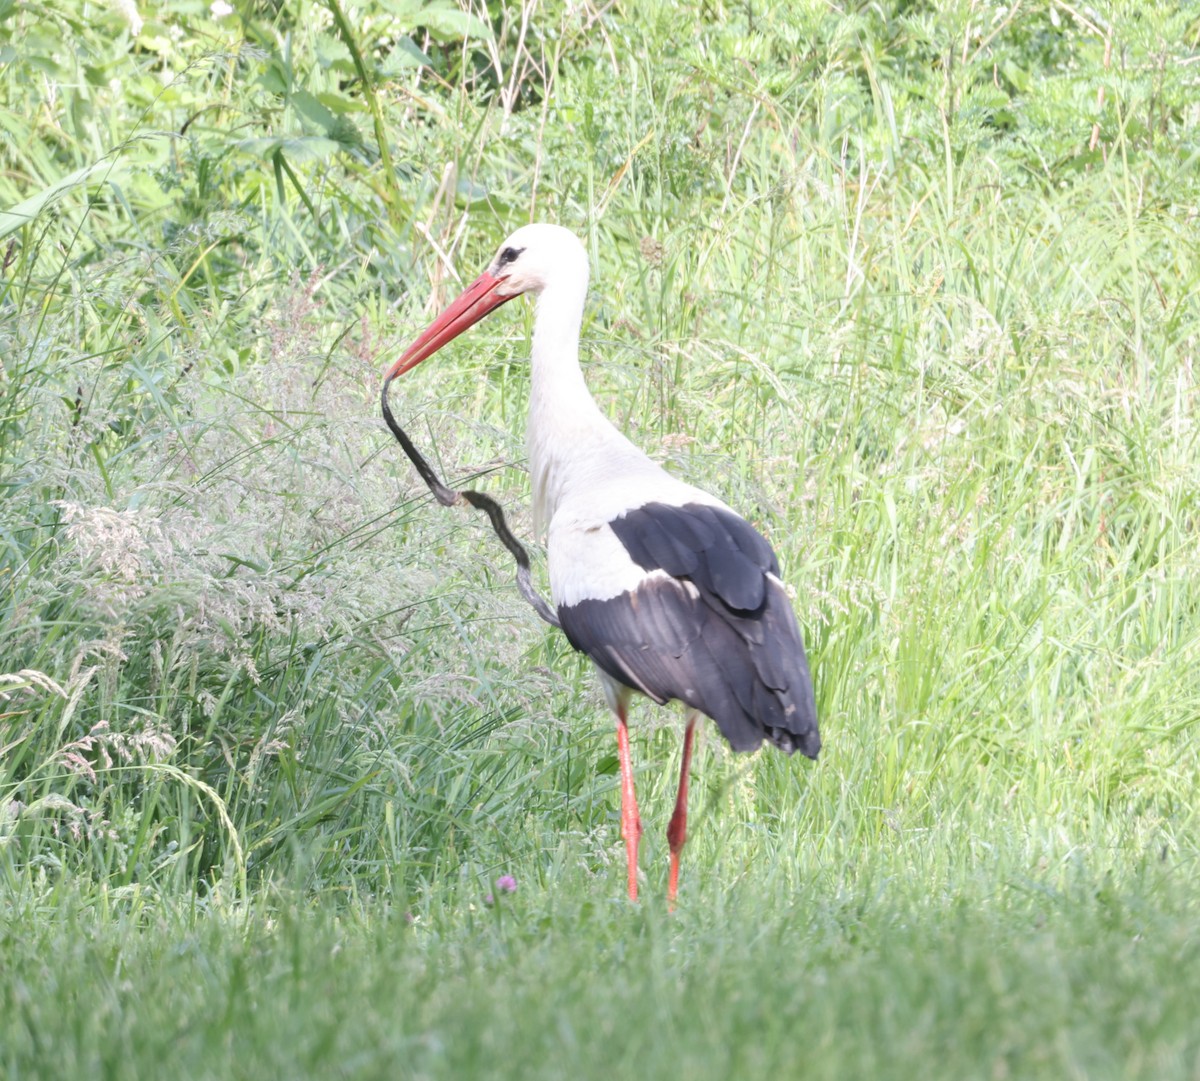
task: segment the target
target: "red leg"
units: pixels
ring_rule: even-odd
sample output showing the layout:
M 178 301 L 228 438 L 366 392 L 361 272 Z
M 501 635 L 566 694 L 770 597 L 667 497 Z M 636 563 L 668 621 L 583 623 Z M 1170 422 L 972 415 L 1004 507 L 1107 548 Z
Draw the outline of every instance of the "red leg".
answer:
M 628 732 L 625 715 L 625 708 L 623 704 L 617 708 L 617 734 L 621 781 L 622 822 L 621 833 L 626 843 L 627 861 L 627 878 L 628 894 L 631 901 L 636 902 L 638 894 L 637 875 L 637 860 L 638 844 L 642 830 L 635 794 Z
M 677 892 L 680 855 L 686 841 L 688 783 L 695 723 L 698 715 L 694 712 L 689 712 L 685 732 L 680 775 L 676 802 L 673 814 L 670 820 L 667 833 L 670 851 L 670 869 L 668 887 L 668 906 L 673 909 Z

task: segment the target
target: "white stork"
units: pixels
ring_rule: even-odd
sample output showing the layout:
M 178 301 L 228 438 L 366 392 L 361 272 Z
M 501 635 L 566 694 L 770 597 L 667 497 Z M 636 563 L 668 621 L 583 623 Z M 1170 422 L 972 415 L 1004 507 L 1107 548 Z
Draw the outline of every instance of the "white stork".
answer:
M 667 832 L 670 851 L 668 903 L 676 897 L 680 853 L 686 840 L 686 802 L 694 726 L 699 713 L 711 717 L 735 751 L 755 751 L 765 739 L 785 752 L 817 757 L 820 744 L 811 678 L 798 626 L 770 545 L 752 526 L 717 498 L 670 475 L 620 433 L 600 410 L 586 387 L 577 354 L 589 274 L 586 251 L 572 232 L 551 224 L 530 224 L 507 238 L 490 265 L 428 328 L 388 371 L 387 380 L 411 369 L 504 302 L 527 292 L 537 297 L 532 346 L 532 382 L 527 437 L 537 531 L 546 526 L 551 591 L 561 626 L 571 644 L 595 662 L 607 700 L 616 716 L 629 898 L 637 901 L 637 851 L 641 828 L 634 789 L 626 711 L 635 690 L 661 704 L 677 698 L 686 706 L 686 724 L 677 799 Z

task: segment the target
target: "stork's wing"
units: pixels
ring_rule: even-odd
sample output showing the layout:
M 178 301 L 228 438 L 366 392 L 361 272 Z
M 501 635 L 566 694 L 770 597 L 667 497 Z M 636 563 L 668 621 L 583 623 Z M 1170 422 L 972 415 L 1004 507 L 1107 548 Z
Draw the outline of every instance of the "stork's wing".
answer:
M 661 703 L 674 697 L 712 717 L 735 750 L 754 750 L 765 737 L 789 753 L 797 749 L 814 758 L 820 746 L 810 673 L 796 619 L 778 576 L 778 563 L 768 543 L 752 526 L 726 508 L 695 503 L 680 506 L 651 502 L 621 515 L 608 524 L 630 559 L 643 573 L 638 586 L 604 600 L 584 597 L 557 609 L 564 631 L 574 647 L 587 654 L 608 675 Z

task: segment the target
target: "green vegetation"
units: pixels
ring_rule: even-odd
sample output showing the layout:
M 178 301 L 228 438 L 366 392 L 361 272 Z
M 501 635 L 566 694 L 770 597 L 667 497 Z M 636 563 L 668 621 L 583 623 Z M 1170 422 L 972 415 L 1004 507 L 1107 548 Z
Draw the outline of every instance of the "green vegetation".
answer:
M 1200 15 L 1194 5 L 778 4 L 341 3 L 213 4 L 0 3 L 0 1075 L 15 1077 L 884 1077 L 1191 1078 L 1199 1077 L 1200 503 Z M 680 741 L 673 715 L 644 707 L 633 745 L 645 826 L 645 901 L 625 903 L 613 729 L 585 664 L 519 600 L 507 557 L 480 519 L 433 505 L 377 418 L 380 373 L 507 232 L 531 218 L 560 221 L 587 238 L 595 277 L 584 328 L 585 365 L 599 400 L 650 453 L 748 513 L 777 547 L 807 635 L 826 743 L 820 763 L 729 755 L 713 732 L 698 747 L 679 912 L 664 913 L 665 835 Z M 515 304 L 392 388 L 393 407 L 453 483 L 485 487 L 530 537 L 523 445 L 527 316 Z

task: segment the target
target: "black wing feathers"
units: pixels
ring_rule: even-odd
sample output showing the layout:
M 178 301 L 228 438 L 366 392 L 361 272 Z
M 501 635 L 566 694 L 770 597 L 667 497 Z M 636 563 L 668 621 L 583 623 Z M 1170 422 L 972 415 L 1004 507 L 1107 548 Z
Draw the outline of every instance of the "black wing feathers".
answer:
M 671 505 L 652 502 L 629 512 L 609 524 L 636 564 L 647 570 L 660 569 L 674 577 L 691 579 L 702 591 L 716 596 L 731 608 L 747 611 L 756 610 L 763 602 L 766 573 L 779 574 L 778 563 L 767 541 L 746 521 L 724 509 L 701 504 Z
M 767 577 L 778 574 L 778 563 L 767 541 L 745 521 L 728 510 L 701 504 L 679 506 L 651 503 L 623 515 L 609 524 L 635 564 L 653 574 L 635 591 L 604 600 L 585 600 L 558 609 L 562 626 L 573 646 L 589 655 L 610 676 L 661 703 L 674 697 L 714 718 L 734 750 L 754 750 L 765 737 L 789 753 L 797 749 L 814 758 L 819 748 L 811 679 L 796 618 L 779 582 Z

